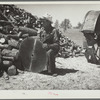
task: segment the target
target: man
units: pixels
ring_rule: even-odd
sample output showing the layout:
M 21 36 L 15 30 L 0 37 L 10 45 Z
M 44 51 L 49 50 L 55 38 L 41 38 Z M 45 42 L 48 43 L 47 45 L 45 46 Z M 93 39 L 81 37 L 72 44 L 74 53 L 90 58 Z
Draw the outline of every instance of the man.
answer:
M 59 50 L 59 42 L 60 38 L 59 31 L 53 27 L 52 27 L 51 23 L 52 25 L 51 16 L 47 14 L 47 16 L 45 16 L 41 19 L 40 20 L 42 24 L 41 25 L 42 31 L 40 39 L 43 43 L 43 46 L 47 52 L 47 70 L 49 75 L 51 75 L 56 76 L 57 74 L 55 72 L 55 57 L 57 54 Z M 43 30 L 44 28 L 44 32 Z

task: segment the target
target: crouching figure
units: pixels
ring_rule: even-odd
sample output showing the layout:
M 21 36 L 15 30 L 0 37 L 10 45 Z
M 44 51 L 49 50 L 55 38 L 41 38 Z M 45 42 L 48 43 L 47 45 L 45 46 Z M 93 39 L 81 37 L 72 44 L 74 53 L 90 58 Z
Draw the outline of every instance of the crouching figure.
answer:
M 47 52 L 47 68 L 48 74 L 55 76 L 58 74 L 55 72 L 55 58 L 58 53 L 59 49 L 59 43 L 60 37 L 59 30 L 54 28 L 53 26 L 52 28 L 52 23 L 51 16 L 49 15 L 45 16 L 42 16 L 44 17 L 40 19 L 40 22 L 43 24 L 40 25 L 42 30 L 40 33 L 41 34 L 40 37 L 41 42 L 42 40 L 43 46 Z

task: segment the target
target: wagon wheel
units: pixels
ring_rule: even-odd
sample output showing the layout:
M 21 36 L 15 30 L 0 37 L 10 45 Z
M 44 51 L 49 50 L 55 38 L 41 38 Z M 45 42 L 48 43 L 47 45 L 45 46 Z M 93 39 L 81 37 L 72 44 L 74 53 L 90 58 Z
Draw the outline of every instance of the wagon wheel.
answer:
M 87 48 L 87 49 L 85 53 L 85 57 L 87 58 L 88 62 L 95 64 L 100 64 L 100 48 L 99 50 L 97 44 L 95 47 L 95 45 L 91 48 Z

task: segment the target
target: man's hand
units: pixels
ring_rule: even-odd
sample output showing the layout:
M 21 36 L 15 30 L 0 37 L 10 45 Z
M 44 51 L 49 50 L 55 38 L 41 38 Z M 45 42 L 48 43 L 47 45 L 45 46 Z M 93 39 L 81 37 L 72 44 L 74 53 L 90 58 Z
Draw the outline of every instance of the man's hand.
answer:
M 47 43 L 44 43 L 43 46 L 43 48 L 47 50 L 48 48 L 48 47 Z

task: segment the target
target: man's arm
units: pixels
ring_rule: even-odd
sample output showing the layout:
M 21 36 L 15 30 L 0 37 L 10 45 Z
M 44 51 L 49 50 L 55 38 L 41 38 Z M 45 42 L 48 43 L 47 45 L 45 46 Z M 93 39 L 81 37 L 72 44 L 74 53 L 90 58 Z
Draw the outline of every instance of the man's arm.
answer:
M 60 39 L 58 30 L 54 29 L 52 32 L 53 36 L 53 43 L 49 45 L 49 48 L 54 49 L 58 49 L 59 47 L 59 41 Z

